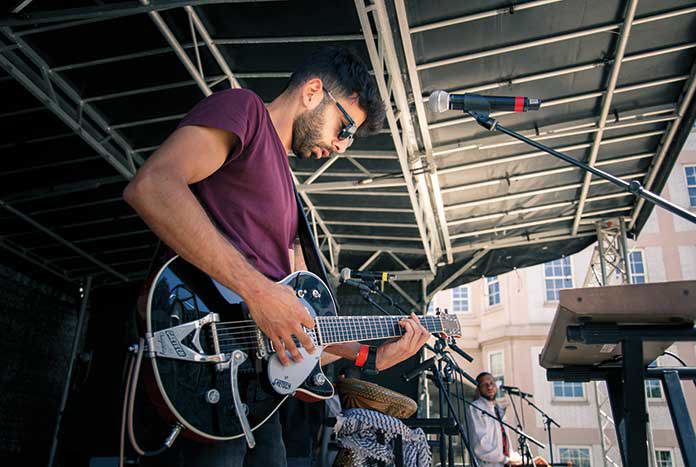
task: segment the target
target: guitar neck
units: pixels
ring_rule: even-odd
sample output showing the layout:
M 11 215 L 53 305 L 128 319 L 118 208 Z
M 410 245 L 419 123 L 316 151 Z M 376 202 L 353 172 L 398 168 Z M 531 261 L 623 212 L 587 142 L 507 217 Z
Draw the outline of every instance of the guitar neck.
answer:
M 382 339 L 395 337 L 399 337 L 405 333 L 405 329 L 399 325 L 399 321 L 405 319 L 407 316 L 328 316 L 316 318 L 317 331 L 321 341 L 322 345 L 350 342 Z M 424 316 L 419 318 L 422 325 L 431 333 L 439 333 L 444 331 L 442 320 L 440 316 Z

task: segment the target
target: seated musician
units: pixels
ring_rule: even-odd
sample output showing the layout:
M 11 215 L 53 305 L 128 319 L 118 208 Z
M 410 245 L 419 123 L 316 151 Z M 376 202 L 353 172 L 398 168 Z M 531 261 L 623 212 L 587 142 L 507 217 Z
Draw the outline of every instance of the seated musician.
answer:
M 501 467 L 505 465 L 522 465 L 521 455 L 512 449 L 508 433 L 504 425 L 473 407 L 469 407 L 469 436 L 472 449 L 476 457 L 477 463 L 480 467 Z M 494 415 L 500 420 L 504 417 L 505 409 L 495 402 L 498 387 L 491 373 L 483 372 L 476 377 L 478 398 L 472 404 Z

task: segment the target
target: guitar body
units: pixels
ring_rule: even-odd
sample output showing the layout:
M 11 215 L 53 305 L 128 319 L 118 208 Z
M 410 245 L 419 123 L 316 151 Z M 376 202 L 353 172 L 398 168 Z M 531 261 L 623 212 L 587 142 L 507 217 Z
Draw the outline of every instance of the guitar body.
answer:
M 236 367 L 234 380 L 252 431 L 262 425 L 290 395 L 309 401 L 327 399 L 333 395 L 333 387 L 323 374 L 319 362 L 322 346 L 312 355 L 301 349 L 304 360 L 285 367 L 279 363 L 270 343 L 250 319 L 247 306 L 239 295 L 218 283 L 194 266 L 177 256 L 162 266 L 152 280 L 142 314 L 146 332 L 147 350 L 154 382 L 154 403 L 168 420 L 183 425 L 185 436 L 214 441 L 229 440 L 244 436 L 233 398 L 231 360 L 234 351 L 241 351 L 245 357 L 242 364 Z M 328 287 L 315 274 L 297 271 L 280 282 L 295 289 L 298 297 L 313 317 L 336 315 L 336 305 Z

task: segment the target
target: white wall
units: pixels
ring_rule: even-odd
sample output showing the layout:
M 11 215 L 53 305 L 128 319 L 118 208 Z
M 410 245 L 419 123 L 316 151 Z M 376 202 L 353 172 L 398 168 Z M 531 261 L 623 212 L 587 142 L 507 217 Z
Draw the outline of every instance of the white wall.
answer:
M 681 280 L 692 280 L 696 279 L 696 246 L 683 245 L 678 247 L 681 269 Z
M 666 277 L 665 266 L 663 256 L 663 248 L 658 246 L 653 247 L 646 247 L 644 250 L 644 258 L 647 274 L 647 280 L 650 282 L 663 282 L 667 280 Z

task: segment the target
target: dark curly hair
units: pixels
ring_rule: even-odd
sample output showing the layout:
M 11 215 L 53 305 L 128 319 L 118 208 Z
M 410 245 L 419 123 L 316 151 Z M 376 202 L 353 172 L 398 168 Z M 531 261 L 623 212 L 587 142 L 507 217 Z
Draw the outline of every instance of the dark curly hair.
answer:
M 291 76 L 287 85 L 287 90 L 293 90 L 298 88 L 307 81 L 314 78 L 320 78 L 325 88 L 332 92 L 333 96 L 346 98 L 357 92 L 359 105 L 368 115 L 365 121 L 360 127 L 357 134 L 363 136 L 374 134 L 382 129 L 385 116 L 385 106 L 380 96 L 376 82 L 363 61 L 352 50 L 336 47 L 323 47 L 318 52 L 313 54 L 297 67 Z

